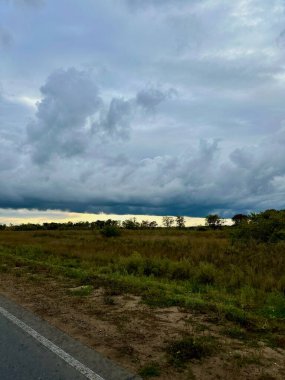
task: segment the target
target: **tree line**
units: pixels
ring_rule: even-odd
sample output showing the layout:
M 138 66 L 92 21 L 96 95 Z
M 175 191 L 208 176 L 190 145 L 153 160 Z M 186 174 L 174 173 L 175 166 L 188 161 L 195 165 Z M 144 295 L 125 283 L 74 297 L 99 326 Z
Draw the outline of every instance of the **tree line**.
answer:
M 97 220 L 93 222 L 84 221 L 80 222 L 71 222 L 71 221 L 63 223 L 51 222 L 50 223 L 46 222 L 41 224 L 37 223 L 24 223 L 17 225 L 12 225 L 0 224 L 0 230 L 30 231 L 39 230 L 82 230 L 97 229 L 99 230 L 109 226 L 126 229 L 152 229 L 160 227 L 156 221 L 143 220 L 140 222 L 135 218 L 130 218 L 123 221 L 113 220 L 114 219 L 102 220 Z M 164 216 L 162 222 L 163 227 L 170 228 L 176 227 L 177 228 L 185 228 L 185 217 L 181 216 L 172 217 L 170 216 Z
M 243 240 L 253 239 L 265 242 L 272 242 L 281 240 L 285 240 L 285 210 L 279 210 L 271 209 L 259 213 L 241 214 L 237 214 L 232 217 L 232 227 L 234 239 Z M 99 230 L 103 233 L 109 234 L 114 236 L 119 234 L 116 230 L 127 229 L 125 230 L 152 229 L 159 228 L 158 222 L 154 221 L 145 220 L 138 222 L 136 218 L 130 218 L 123 221 L 110 219 L 103 221 L 103 220 L 75 222 L 58 223 L 54 222 L 40 224 L 28 223 L 17 225 L 10 225 L 0 224 L 0 230 L 28 231 L 45 230 Z M 176 228 L 176 229 L 215 230 L 227 228 L 231 226 L 225 226 L 225 220 L 217 214 L 209 214 L 205 219 L 205 226 L 190 227 L 186 227 L 185 216 L 179 216 L 174 217 L 170 216 L 163 216 L 162 221 L 163 227 L 169 229 Z

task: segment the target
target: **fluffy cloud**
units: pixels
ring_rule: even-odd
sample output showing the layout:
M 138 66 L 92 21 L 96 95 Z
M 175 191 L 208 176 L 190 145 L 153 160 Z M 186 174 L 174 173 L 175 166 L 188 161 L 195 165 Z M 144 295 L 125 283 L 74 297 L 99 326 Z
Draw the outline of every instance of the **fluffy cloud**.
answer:
M 99 108 L 102 100 L 99 98 L 97 88 L 91 80 L 87 73 L 73 69 L 65 70 L 60 70 L 50 75 L 45 85 L 41 87 L 42 99 L 37 106 L 36 119 L 28 125 L 28 144 L 31 144 L 32 153 L 36 162 L 44 162 L 55 154 L 66 157 L 82 153 L 88 140 L 90 132 L 90 128 L 88 128 L 88 118 L 94 114 Z
M 139 113 L 141 108 L 152 111 L 169 96 L 170 92 L 164 92 L 152 88 L 139 91 L 135 97 L 126 100 L 122 97 L 113 97 L 107 105 L 100 95 L 90 72 L 71 68 L 67 70 L 58 70 L 49 76 L 45 85 L 41 87 L 42 98 L 37 104 L 37 111 L 34 119 L 27 127 L 27 147 L 31 152 L 34 161 L 41 164 L 45 163 L 55 156 L 66 158 L 82 154 L 92 142 L 96 143 L 96 138 L 128 138 L 131 122 Z

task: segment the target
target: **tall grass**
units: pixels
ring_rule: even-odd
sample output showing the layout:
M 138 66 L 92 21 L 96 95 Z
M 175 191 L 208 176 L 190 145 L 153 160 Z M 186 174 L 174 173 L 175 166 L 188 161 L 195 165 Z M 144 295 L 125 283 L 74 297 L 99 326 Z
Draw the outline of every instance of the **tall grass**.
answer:
M 124 231 L 121 237 L 105 238 L 96 231 L 42 231 L 34 232 L 0 231 L 0 259 L 5 264 L 10 260 L 32 267 L 47 268 L 63 275 L 80 279 L 82 283 L 94 278 L 108 284 L 141 294 L 146 303 L 156 305 L 177 305 L 201 309 L 205 306 L 218 312 L 223 309 L 223 314 L 242 323 L 245 313 L 268 319 L 282 320 L 285 316 L 285 242 L 275 244 L 250 242 L 246 244 L 232 243 L 227 230 L 215 231 L 160 230 Z

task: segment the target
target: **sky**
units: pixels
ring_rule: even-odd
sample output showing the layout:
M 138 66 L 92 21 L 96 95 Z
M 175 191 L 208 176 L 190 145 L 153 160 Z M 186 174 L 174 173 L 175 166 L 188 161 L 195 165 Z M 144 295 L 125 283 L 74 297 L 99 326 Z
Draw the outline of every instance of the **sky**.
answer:
M 285 0 L 279 0 L 66 0 L 0 0 L 0 207 L 2 215 L 13 217 L 23 209 L 45 212 L 86 213 L 157 215 L 180 215 L 202 217 L 210 213 L 217 213 L 226 218 L 240 212 L 246 213 L 271 208 L 285 209 Z

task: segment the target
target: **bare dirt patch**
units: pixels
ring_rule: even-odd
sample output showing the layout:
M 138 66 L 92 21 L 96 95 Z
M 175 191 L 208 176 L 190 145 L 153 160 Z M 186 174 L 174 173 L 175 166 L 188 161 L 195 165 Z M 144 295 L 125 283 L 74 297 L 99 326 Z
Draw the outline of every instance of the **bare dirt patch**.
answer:
M 75 286 L 71 280 L 60 280 L 48 276 L 39 277 L 29 274 L 18 274 L 18 269 L 8 273 L 1 273 L 0 280 L 0 292 L 38 315 L 58 328 L 132 371 L 137 372 L 145 366 L 155 363 L 160 367 L 158 379 L 201 379 L 261 379 L 265 378 L 280 379 L 285 378 L 284 350 L 271 348 L 262 343 L 255 347 L 248 347 L 244 342 L 224 336 L 221 332 L 223 327 L 210 322 L 208 316 L 189 312 L 176 307 L 164 308 L 151 308 L 141 302 L 140 297 L 129 294 L 111 294 L 105 289 L 101 287 L 90 291 L 88 295 L 78 296 L 71 294 L 69 290 Z M 193 335 L 199 336 L 213 336 L 217 341 L 217 350 L 213 356 L 198 360 L 193 360 L 180 368 L 175 368 L 169 363 L 165 349 L 168 344 L 184 336 Z

